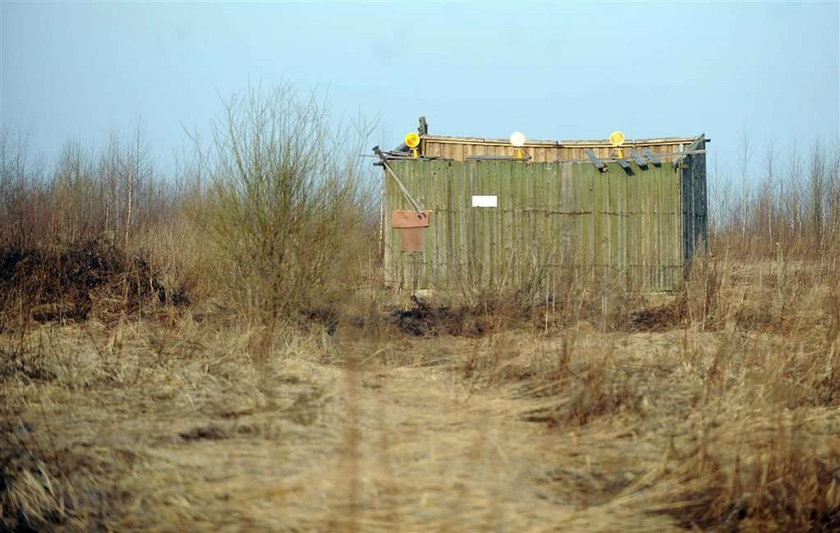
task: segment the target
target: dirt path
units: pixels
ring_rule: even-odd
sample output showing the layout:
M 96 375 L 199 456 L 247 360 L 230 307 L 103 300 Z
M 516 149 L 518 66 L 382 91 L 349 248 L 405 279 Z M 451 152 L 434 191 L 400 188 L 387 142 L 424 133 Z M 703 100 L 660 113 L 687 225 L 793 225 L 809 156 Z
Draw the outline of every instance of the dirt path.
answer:
M 243 417 L 225 431 L 234 438 L 216 439 L 199 437 L 192 443 L 157 453 L 172 467 L 171 476 L 180 476 L 180 494 L 172 494 L 172 501 L 196 512 L 189 513 L 191 526 L 235 530 L 243 528 L 337 531 L 616 531 L 662 529 L 663 520 L 652 518 L 629 527 L 622 519 L 622 509 L 611 505 L 580 510 L 553 486 L 552 474 L 558 452 L 567 452 L 564 437 L 537 424 L 525 422 L 518 415 L 534 406 L 521 400 L 504 399 L 502 395 L 472 394 L 455 380 L 451 371 L 431 368 L 383 368 L 361 372 L 333 370 L 321 386 L 332 393 L 296 399 L 301 412 L 290 418 L 286 415 L 270 424 L 271 412 Z M 190 471 L 206 473 L 198 483 L 184 485 Z M 581 454 L 571 466 L 586 469 L 589 458 Z M 263 439 L 252 437 L 260 423 L 261 418 Z
M 642 460 L 641 448 L 613 426 L 561 429 L 525 421 L 541 400 L 521 398 L 511 390 L 489 387 L 475 391 L 460 372 L 440 362 L 458 360 L 458 352 L 485 347 L 426 340 L 394 351 L 428 358 L 423 366 L 369 363 L 353 372 L 317 355 L 307 356 L 306 346 L 289 347 L 290 355 L 259 366 L 234 350 L 213 352 L 140 330 L 127 340 L 100 341 L 69 328 L 53 332 L 56 351 L 39 364 L 50 364 L 52 379 L 7 381 L 4 386 L 4 421 L 16 431 L 6 439 L 8 449 L 27 450 L 11 456 L 7 468 L 15 478 L 14 504 L 47 530 L 57 522 L 70 531 L 92 529 L 182 531 L 642 531 L 675 529 L 665 516 L 639 513 L 631 495 L 619 494 L 628 484 L 627 462 Z M 177 358 L 156 346 L 178 352 Z
M 771 366 L 783 344 L 724 332 L 626 334 L 577 331 L 573 340 L 507 333 L 479 339 L 447 337 L 362 339 L 290 336 L 267 363 L 255 360 L 242 348 L 248 341 L 225 330 L 189 330 L 178 335 L 137 322 L 110 329 L 97 325 L 46 327 L 25 337 L 0 338 L 6 356 L 0 369 L 0 530 L 125 531 L 659 531 L 737 525 L 744 500 L 759 501 L 744 528 L 794 530 L 817 519 L 829 529 L 836 523 L 837 414 L 830 385 L 822 380 L 826 366 L 810 367 L 819 351 L 795 353 L 784 365 Z M 786 498 L 800 491 L 813 495 L 793 523 Z M 778 500 L 763 475 L 788 482 L 786 496 Z M 721 347 L 737 351 L 720 367 Z M 345 368 L 347 360 L 360 360 L 360 371 Z

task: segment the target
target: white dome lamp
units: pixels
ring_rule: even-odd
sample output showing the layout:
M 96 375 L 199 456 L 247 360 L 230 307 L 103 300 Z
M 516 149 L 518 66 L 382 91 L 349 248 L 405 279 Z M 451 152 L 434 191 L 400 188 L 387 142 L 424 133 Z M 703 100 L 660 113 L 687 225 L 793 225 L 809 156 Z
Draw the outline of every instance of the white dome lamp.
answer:
M 512 146 L 516 149 L 515 152 L 514 158 L 519 159 L 524 159 L 525 157 L 524 152 L 522 148 L 526 141 L 525 135 L 521 132 L 516 132 L 512 133 L 509 139 Z

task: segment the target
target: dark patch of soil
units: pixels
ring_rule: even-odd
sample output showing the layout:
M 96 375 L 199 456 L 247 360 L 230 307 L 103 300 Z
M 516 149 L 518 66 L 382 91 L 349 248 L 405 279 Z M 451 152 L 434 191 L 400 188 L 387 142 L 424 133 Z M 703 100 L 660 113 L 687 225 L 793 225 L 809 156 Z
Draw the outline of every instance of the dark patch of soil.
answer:
M 200 427 L 196 427 L 188 431 L 179 433 L 179 436 L 186 441 L 207 440 L 222 440 L 228 438 L 228 434 L 222 429 L 217 426 L 211 425 L 210 426 Z
M 447 334 L 455 336 L 477 337 L 487 334 L 492 328 L 492 322 L 487 314 L 478 312 L 467 307 L 461 307 L 454 309 L 447 306 L 433 306 L 416 298 L 412 298 L 415 307 L 407 310 L 395 309 L 388 314 L 388 320 L 402 332 L 414 336 L 436 336 L 442 334 Z
M 630 313 L 628 325 L 631 331 L 642 331 L 657 332 L 666 331 L 678 328 L 682 326 L 686 320 L 687 312 L 686 306 L 684 300 L 679 300 L 666 305 L 638 310 Z

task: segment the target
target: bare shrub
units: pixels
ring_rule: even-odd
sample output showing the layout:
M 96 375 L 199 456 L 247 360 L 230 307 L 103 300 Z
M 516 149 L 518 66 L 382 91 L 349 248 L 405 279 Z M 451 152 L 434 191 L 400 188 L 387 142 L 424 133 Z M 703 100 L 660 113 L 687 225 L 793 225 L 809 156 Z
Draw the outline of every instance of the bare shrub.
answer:
M 194 219 L 210 239 L 219 262 L 214 274 L 244 315 L 248 328 L 257 331 L 252 349 L 263 356 L 269 352 L 278 321 L 291 319 L 299 312 L 336 301 L 349 287 L 348 257 L 359 252 L 364 243 L 363 231 L 367 209 L 355 147 L 347 141 L 352 132 L 334 129 L 329 122 L 326 105 L 314 95 L 308 98 L 301 97 L 290 85 L 268 91 L 253 90 L 228 102 L 223 118 L 216 124 L 212 146 L 202 161 L 209 175 L 209 184 L 204 203 L 195 210 Z M 357 132 L 356 141 L 361 142 L 365 138 Z

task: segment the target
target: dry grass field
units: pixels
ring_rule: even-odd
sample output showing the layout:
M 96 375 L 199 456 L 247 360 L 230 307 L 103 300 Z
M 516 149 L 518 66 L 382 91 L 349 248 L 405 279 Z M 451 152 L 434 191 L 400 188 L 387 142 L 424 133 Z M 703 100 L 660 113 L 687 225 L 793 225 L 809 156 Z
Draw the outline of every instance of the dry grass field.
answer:
M 24 151 L 4 134 L 0 147 L 0 530 L 17 531 L 649 531 L 840 531 L 840 158 L 815 151 L 808 174 L 758 190 L 728 211 L 714 202 L 709 256 L 697 258 L 682 290 L 675 294 L 631 294 L 619 284 L 572 278 L 537 302 L 513 287 L 444 304 L 382 289 L 375 212 L 354 147 L 335 147 L 322 109 L 286 90 L 232 101 L 210 146 L 197 151 L 201 163 L 163 180 L 144 157 L 140 140 L 91 154 L 71 145 L 53 172 L 29 164 Z
M 512 316 L 406 312 L 368 301 L 365 316 L 349 312 L 332 325 L 280 326 L 268 357 L 254 357 L 250 350 L 252 332 L 239 327 L 224 308 L 147 304 L 145 312 L 72 320 L 51 320 L 6 328 L 1 336 L 2 526 L 14 530 L 101 530 L 471 531 L 830 530 L 840 527 L 840 289 L 833 281 L 837 265 L 797 264 L 782 284 L 779 265 L 718 263 L 715 287 L 693 283 L 682 296 L 658 297 L 655 305 L 638 299 L 626 316 L 605 322 L 592 317 L 546 324 L 543 316 Z M 472 322 L 455 335 L 446 332 L 452 321 Z M 716 291 L 711 303 L 691 290 Z

